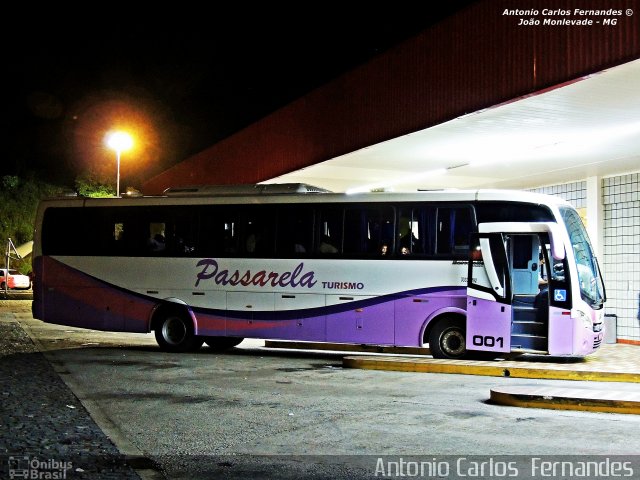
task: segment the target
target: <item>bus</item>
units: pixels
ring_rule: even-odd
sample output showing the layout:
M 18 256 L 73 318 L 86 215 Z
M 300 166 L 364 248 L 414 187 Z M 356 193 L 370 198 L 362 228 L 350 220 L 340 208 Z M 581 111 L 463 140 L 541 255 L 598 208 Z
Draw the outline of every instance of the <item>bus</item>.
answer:
M 54 198 L 41 201 L 37 213 L 33 256 L 34 278 L 32 311 L 35 318 L 50 323 L 107 331 L 153 333 L 161 349 L 171 352 L 191 352 L 206 343 L 214 351 L 236 347 L 244 338 L 427 348 L 434 358 L 457 359 L 494 358 L 508 354 L 531 353 L 558 356 L 585 356 L 597 350 L 602 342 L 605 290 L 598 264 L 580 216 L 572 206 L 559 198 L 524 191 L 478 190 L 419 191 L 408 193 L 334 193 L 305 184 L 260 184 L 170 188 L 161 195 L 113 198 Z M 543 264 L 546 284 L 540 287 Z

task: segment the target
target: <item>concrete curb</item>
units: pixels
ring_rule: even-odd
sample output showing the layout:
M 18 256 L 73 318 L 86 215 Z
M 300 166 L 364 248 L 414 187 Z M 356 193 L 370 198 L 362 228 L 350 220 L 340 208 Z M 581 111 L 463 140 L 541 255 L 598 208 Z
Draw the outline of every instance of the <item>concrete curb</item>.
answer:
M 541 367 L 525 367 L 509 361 L 473 362 L 449 360 L 421 359 L 390 357 L 355 356 L 355 357 L 343 357 L 343 366 L 347 368 L 354 368 L 427 373 L 440 373 L 459 374 L 538 379 L 573 380 L 609 382 L 623 382 L 640 383 L 640 377 L 637 373 L 627 372 L 602 371 L 571 369 L 556 369 Z
M 636 392 L 571 388 L 535 387 L 520 387 L 514 386 L 501 388 L 491 389 L 490 394 L 490 401 L 496 404 L 508 406 L 565 410 L 574 410 L 630 414 L 640 414 L 640 392 Z

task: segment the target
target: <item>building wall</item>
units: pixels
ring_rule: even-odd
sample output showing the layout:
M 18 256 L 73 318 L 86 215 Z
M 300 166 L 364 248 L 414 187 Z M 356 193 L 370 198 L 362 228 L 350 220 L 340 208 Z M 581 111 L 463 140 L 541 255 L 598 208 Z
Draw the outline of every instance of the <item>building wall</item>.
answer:
M 586 181 L 577 181 L 575 182 L 550 186 L 541 187 L 533 189 L 530 191 L 557 196 L 568 202 L 579 211 L 586 209 L 586 197 L 587 193 L 586 188 Z
M 640 173 L 633 173 L 625 175 L 604 178 L 602 182 L 604 217 L 604 237 L 603 274 L 606 284 L 608 300 L 606 304 L 606 313 L 617 315 L 617 332 L 619 341 L 627 341 L 640 344 Z
M 607 301 L 605 305 L 606 315 L 615 315 L 617 320 L 616 334 L 618 342 L 640 344 L 640 172 L 608 177 L 601 179 L 600 187 L 603 209 L 603 225 L 601 225 L 604 243 L 600 262 L 607 292 Z M 586 181 L 578 181 L 570 183 L 536 188 L 531 191 L 559 196 L 569 202 L 585 217 L 587 194 Z

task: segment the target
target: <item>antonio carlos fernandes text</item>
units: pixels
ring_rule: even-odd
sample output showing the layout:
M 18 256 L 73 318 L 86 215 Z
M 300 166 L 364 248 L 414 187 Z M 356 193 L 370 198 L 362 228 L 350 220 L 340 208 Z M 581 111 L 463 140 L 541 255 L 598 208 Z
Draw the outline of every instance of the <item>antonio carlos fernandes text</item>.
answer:
M 633 477 L 635 472 L 630 461 L 613 461 L 608 458 L 601 460 L 570 461 L 545 459 L 540 457 L 532 457 L 529 462 L 497 460 L 491 458 L 480 461 L 462 457 L 450 461 L 433 458 L 431 460 L 413 461 L 400 457 L 397 461 L 386 461 L 381 458 L 377 458 L 375 473 L 375 477 L 406 477 L 429 478 L 435 477 L 446 478 L 453 474 L 458 478 L 462 477 L 479 478 L 518 478 L 521 474 L 528 478 L 596 478 Z

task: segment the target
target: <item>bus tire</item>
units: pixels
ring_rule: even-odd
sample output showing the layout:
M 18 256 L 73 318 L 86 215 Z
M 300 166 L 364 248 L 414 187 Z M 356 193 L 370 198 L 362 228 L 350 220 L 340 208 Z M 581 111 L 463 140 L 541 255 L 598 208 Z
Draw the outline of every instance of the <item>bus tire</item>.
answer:
M 237 337 L 211 336 L 203 337 L 205 343 L 209 346 L 211 350 L 218 352 L 219 351 L 224 351 L 234 347 L 240 344 L 245 338 Z
M 202 337 L 197 337 L 194 332 L 194 327 L 190 317 L 185 312 L 174 309 L 167 309 L 161 315 L 156 325 L 155 332 L 155 338 L 161 349 L 168 352 L 183 352 L 194 351 L 201 347 L 204 341 Z
M 465 322 L 463 318 L 445 317 L 438 321 L 429 334 L 429 348 L 431 353 L 434 358 L 443 359 L 460 359 L 467 358 L 468 354 L 466 347 L 466 333 Z

